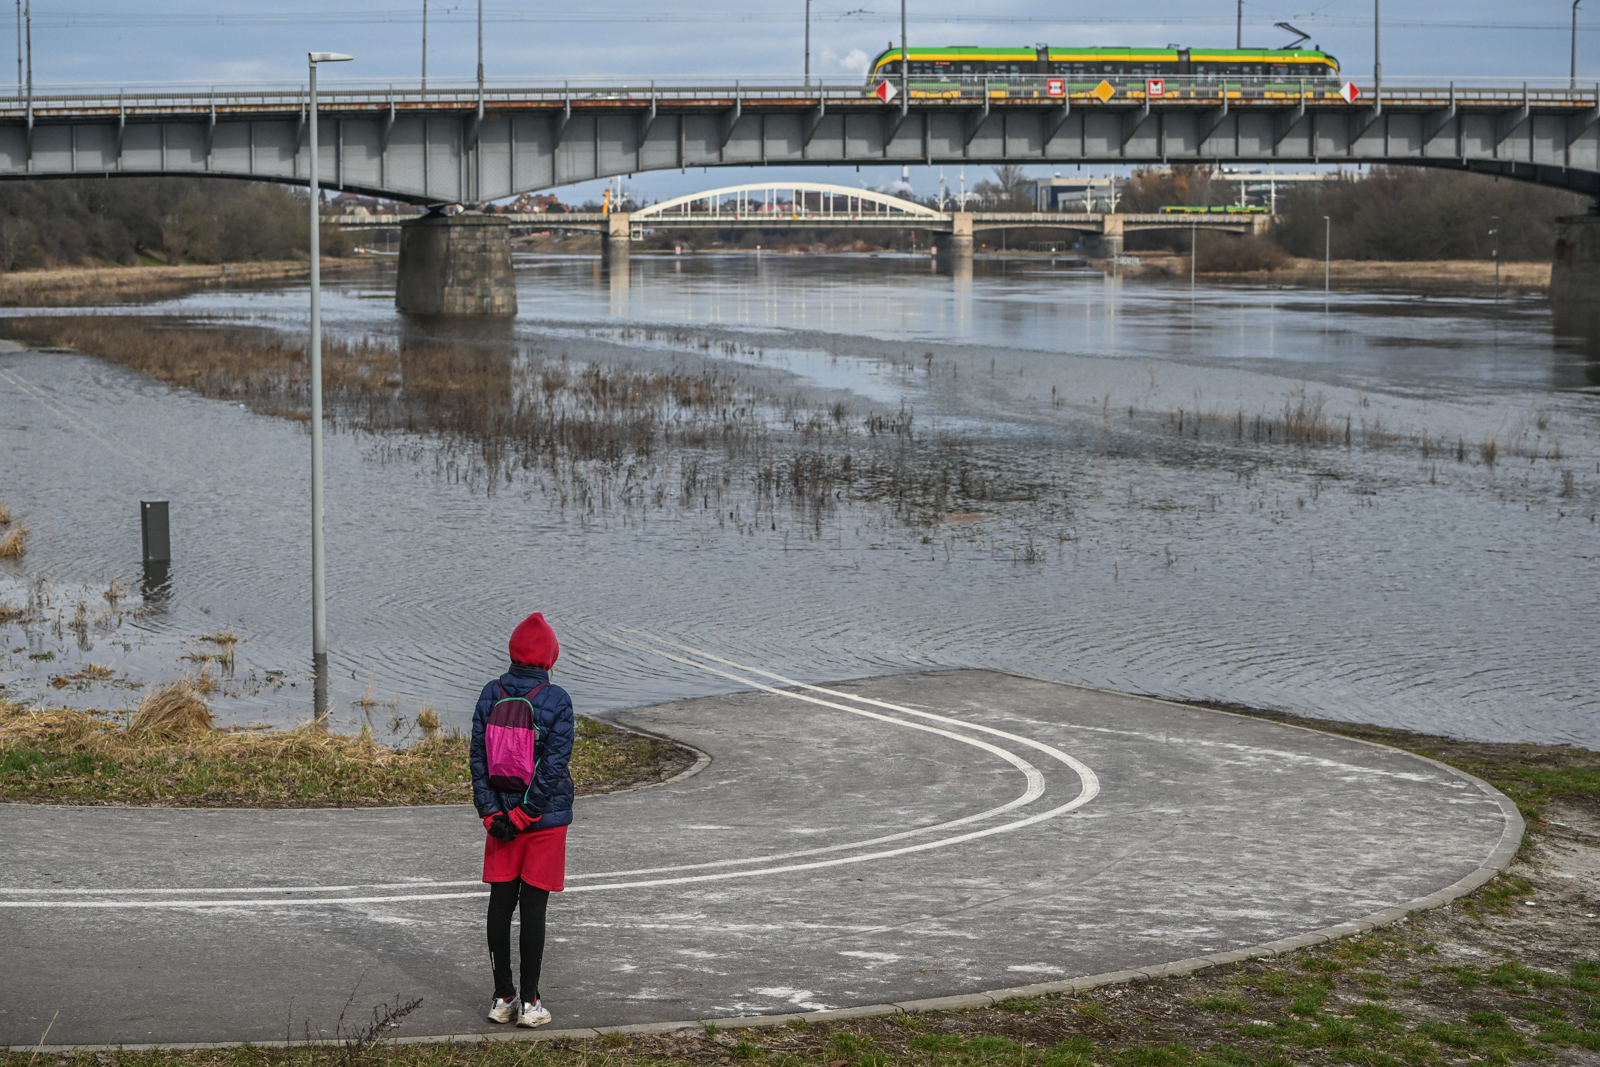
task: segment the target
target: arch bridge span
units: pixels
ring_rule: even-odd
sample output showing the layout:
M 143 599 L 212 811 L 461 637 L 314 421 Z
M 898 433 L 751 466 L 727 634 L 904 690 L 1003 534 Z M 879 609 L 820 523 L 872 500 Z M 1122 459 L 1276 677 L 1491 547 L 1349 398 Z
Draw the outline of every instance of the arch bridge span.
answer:
M 1263 232 L 1270 218 L 1265 213 L 1197 215 L 1151 213 L 983 211 L 944 211 L 892 194 L 833 184 L 801 182 L 761 182 L 702 191 L 666 200 L 629 212 L 572 212 L 510 213 L 494 216 L 523 231 L 559 230 L 601 233 L 613 238 L 637 240 L 651 230 L 802 230 L 806 229 L 917 230 L 956 235 L 1007 229 L 1059 229 L 1118 237 L 1125 233 L 1162 229 L 1200 229 L 1237 233 Z M 359 214 L 335 216 L 328 221 L 346 228 L 387 228 L 405 224 L 407 216 Z

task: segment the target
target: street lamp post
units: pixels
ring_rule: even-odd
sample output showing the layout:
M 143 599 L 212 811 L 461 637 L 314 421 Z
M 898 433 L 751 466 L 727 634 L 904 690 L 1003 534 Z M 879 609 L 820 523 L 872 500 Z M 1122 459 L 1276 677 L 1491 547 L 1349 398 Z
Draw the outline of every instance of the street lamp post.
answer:
M 1331 291 L 1331 217 L 1325 215 L 1325 295 Z
M 1236 49 L 1242 50 L 1242 12 L 1244 0 L 1238 0 L 1237 7 L 1236 30 Z
M 1500 261 L 1500 216 L 1492 216 L 1491 220 L 1494 225 L 1489 233 L 1495 239 L 1492 254 L 1494 260 L 1495 268 L 1494 299 L 1498 302 L 1500 294 L 1500 280 L 1501 276 Z
M 421 66 L 421 75 L 420 90 L 425 93 L 426 89 L 427 55 L 427 0 L 423 0 L 422 11 L 422 34 L 421 43 L 422 47 Z
M 311 458 L 313 663 L 315 678 L 315 711 L 319 719 L 326 715 L 327 651 L 325 589 L 325 553 L 323 536 L 322 417 L 322 383 L 320 292 L 320 246 L 318 168 L 317 71 L 319 63 L 350 61 L 351 55 L 328 52 L 312 52 L 308 54 L 309 76 L 309 169 L 310 215 L 309 220 L 310 310 Z
M 482 0 L 478 0 L 477 11 L 477 82 L 480 116 L 481 116 L 484 86 L 483 39 L 483 7 Z

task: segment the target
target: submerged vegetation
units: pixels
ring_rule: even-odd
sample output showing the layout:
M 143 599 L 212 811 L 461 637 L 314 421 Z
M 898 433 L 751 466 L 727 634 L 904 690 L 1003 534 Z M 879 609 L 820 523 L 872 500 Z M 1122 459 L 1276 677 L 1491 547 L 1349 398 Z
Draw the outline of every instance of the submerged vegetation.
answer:
M 816 539 L 847 504 L 866 504 L 876 511 L 855 519 L 907 527 L 929 542 L 950 516 L 1004 513 L 1013 529 L 985 546 L 1023 563 L 1043 560 L 1043 543 L 1075 539 L 1074 469 L 1061 452 L 970 440 L 925 424 L 911 407 L 860 409 L 853 398 L 804 397 L 761 368 L 762 350 L 684 327 L 625 326 L 590 330 L 587 345 L 672 352 L 667 366 L 637 367 L 611 359 L 572 360 L 562 340 L 444 339 L 412 335 L 396 341 L 328 339 L 324 347 L 325 403 L 333 429 L 374 436 L 366 455 L 375 462 L 431 462 L 436 476 L 491 495 L 518 482 L 538 488 L 563 514 L 587 523 L 606 513 L 645 520 L 653 513 L 696 514 L 738 534 L 795 530 Z M 1362 395 L 1350 410 L 1333 415 L 1324 396 L 1300 386 L 1275 409 L 1114 407 L 1110 397 L 1077 399 L 1075 436 L 1091 452 L 1115 456 L 1143 454 L 1162 462 L 1279 462 L 1326 467 L 1316 452 L 1411 453 L 1433 481 L 1444 463 L 1489 469 L 1508 459 L 1555 463 L 1565 459 L 1561 439 L 1542 410 L 1495 435 L 1474 436 L 1391 427 Z M 34 346 L 63 346 L 101 356 L 200 395 L 246 404 L 259 413 L 303 421 L 309 414 L 307 361 L 302 340 L 276 331 L 147 317 L 58 317 L 6 319 L 0 332 Z M 883 356 L 890 372 L 923 378 L 928 387 L 962 388 L 971 373 L 993 379 L 996 368 L 969 367 L 928 353 Z M 1587 496 L 1570 469 L 1558 472 L 1562 497 Z M 1051 386 L 1050 409 L 1067 407 L 1066 396 Z
M 214 728 L 202 682 L 184 679 L 150 690 L 133 714 L 30 708 L 0 700 L 0 801 L 226 807 L 327 807 L 470 803 L 466 737 L 455 731 L 441 731 L 436 713 L 424 707 L 412 721 L 402 721 L 408 743 L 397 748 L 376 744 L 369 728 L 356 736 L 334 734 L 314 722 L 286 732 L 256 728 Z M 663 780 L 694 764 L 696 754 L 675 744 L 621 730 L 595 720 L 580 719 L 571 768 L 580 796 Z

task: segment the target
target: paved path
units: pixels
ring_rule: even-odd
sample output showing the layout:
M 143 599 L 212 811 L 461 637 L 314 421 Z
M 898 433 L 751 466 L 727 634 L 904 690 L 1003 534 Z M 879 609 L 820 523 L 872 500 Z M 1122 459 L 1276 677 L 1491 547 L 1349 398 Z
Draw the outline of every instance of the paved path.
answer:
M 964 671 L 887 677 L 787 693 L 760 690 L 628 711 L 623 722 L 688 741 L 713 757 L 701 773 L 662 788 L 583 799 L 570 840 L 569 892 L 553 899 L 544 995 L 562 1028 L 816 1009 L 945 995 L 1144 966 L 1266 942 L 1359 917 L 1437 891 L 1480 867 L 1508 826 L 1499 801 L 1469 780 L 1403 753 L 1268 722 L 986 672 Z M 355 1017 L 391 996 L 425 998 L 403 1034 L 481 1032 L 489 988 L 482 929 L 481 832 L 470 809 L 215 811 L 0 805 L 0 1043 L 35 1043 L 54 1016 L 49 1043 L 263 1040 L 331 1031 L 353 989 Z M 732 677 L 772 682 L 746 669 L 700 657 Z

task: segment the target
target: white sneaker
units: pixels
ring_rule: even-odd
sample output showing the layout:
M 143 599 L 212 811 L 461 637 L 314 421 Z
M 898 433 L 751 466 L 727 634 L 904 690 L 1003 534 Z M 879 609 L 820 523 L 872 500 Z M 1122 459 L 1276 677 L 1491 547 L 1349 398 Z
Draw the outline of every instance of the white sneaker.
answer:
M 537 1001 L 530 1003 L 524 1002 L 521 1007 L 521 1012 L 517 1019 L 517 1026 L 523 1028 L 536 1028 L 550 1023 L 552 1019 L 552 1014 Z
M 490 1022 L 497 1023 L 505 1023 L 513 1021 L 518 1013 L 518 1002 L 516 997 L 502 999 L 495 998 L 489 1011 L 487 1017 Z

